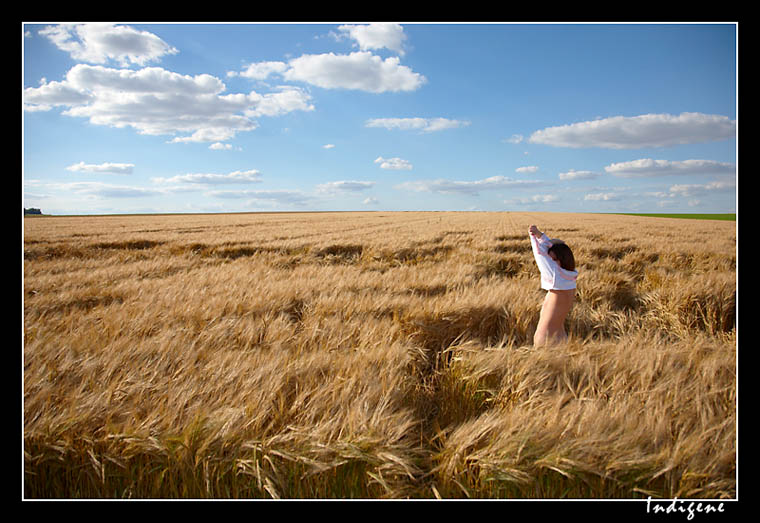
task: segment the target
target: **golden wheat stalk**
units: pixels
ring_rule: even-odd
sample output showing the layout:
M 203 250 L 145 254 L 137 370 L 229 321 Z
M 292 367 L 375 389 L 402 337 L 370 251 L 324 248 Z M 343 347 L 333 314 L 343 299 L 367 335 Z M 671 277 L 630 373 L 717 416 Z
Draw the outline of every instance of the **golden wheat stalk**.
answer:
M 44 218 L 24 222 L 24 491 L 26 497 L 228 498 L 233 497 L 587 497 L 591 498 L 666 497 L 730 498 L 736 496 L 736 235 L 733 223 L 590 215 L 495 213 L 322 213 Z M 571 342 L 548 350 L 530 347 L 542 297 L 526 231 L 531 222 L 572 245 L 580 271 L 577 299 L 566 323 Z

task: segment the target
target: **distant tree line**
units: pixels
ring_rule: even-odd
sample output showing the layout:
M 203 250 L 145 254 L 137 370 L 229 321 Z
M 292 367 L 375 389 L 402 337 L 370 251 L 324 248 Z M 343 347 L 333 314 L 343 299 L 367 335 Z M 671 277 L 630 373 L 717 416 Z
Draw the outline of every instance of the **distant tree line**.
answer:
M 40 209 L 36 208 L 24 208 L 24 215 L 30 214 L 31 215 L 40 215 L 42 214 Z

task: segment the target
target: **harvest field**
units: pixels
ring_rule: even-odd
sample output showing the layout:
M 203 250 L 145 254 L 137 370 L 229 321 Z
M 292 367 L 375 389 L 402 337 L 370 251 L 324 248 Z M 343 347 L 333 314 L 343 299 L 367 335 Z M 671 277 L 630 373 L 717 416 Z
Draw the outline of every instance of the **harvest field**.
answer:
M 23 306 L 23 391 L 24 497 L 39 498 L 736 498 L 737 447 L 736 222 L 627 216 L 544 213 L 373 212 L 69 217 L 41 217 L 24 219 Z M 580 271 L 576 302 L 565 324 L 571 340 L 562 346 L 536 349 L 531 344 L 543 297 L 527 234 L 530 223 L 571 245 Z

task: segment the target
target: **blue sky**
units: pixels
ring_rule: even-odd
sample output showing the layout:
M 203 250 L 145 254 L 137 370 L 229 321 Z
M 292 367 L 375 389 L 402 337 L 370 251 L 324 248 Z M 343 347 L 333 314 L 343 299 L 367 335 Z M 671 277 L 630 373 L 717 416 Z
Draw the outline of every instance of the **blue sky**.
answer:
M 378 24 L 341 21 L 327 24 L 23 24 L 23 205 L 51 214 L 174 213 L 267 211 L 441 210 L 596 212 L 736 212 L 737 187 L 737 24 Z

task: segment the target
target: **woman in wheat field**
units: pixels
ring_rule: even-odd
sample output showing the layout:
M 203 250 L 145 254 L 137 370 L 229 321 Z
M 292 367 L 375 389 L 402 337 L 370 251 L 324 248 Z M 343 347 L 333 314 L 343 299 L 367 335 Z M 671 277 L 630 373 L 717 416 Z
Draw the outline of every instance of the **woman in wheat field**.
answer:
M 565 341 L 567 337 L 564 326 L 564 322 L 572 306 L 575 295 L 577 272 L 575 268 L 575 261 L 571 250 L 562 240 L 550 239 L 535 226 L 531 225 L 529 229 L 532 250 L 541 275 L 541 288 L 548 291 L 542 305 L 539 322 L 534 337 L 534 346 L 546 345 Z

